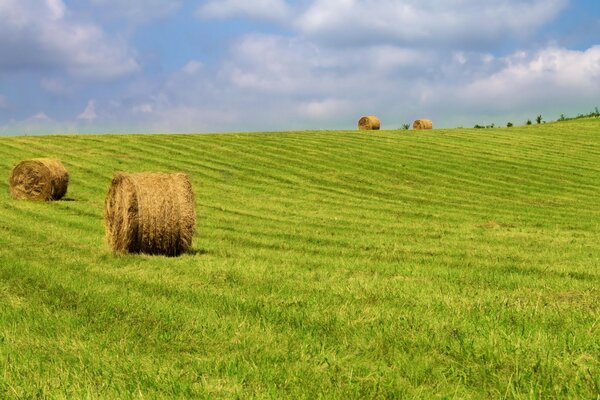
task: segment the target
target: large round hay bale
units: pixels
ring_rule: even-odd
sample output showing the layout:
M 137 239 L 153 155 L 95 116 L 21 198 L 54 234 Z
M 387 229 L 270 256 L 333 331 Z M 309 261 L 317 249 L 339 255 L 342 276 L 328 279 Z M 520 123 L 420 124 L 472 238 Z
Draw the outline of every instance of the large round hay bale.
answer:
M 34 159 L 21 161 L 12 169 L 9 179 L 9 185 L 12 198 L 22 200 L 39 200 L 43 201 L 58 200 L 62 198 L 66 193 L 68 188 L 69 176 L 68 172 L 59 160 L 44 158 Z
M 360 118 L 358 122 L 358 126 L 359 130 L 378 130 L 380 129 L 381 123 L 379 119 L 375 116 L 364 116 Z
M 432 129 L 433 127 L 432 121 L 428 119 L 417 119 L 413 124 L 413 128 L 419 130 L 421 130 Z
M 116 252 L 176 256 L 189 251 L 192 246 L 192 239 L 195 232 L 196 215 L 193 190 L 188 175 L 183 173 L 118 173 L 114 176 L 105 200 L 104 217 L 107 240 L 111 248 Z

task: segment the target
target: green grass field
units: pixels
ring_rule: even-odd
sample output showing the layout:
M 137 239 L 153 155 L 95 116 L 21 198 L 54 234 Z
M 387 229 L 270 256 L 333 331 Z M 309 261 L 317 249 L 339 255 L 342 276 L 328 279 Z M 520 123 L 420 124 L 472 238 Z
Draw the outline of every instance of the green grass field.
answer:
M 524 398 L 567 398 L 600 399 L 600 120 L 592 119 L 511 129 L 354 132 L 327 131 L 242 134 L 4 137 L 0 142 L 0 244 L 0 398 L 309 398 Z M 191 175 L 196 195 L 198 224 L 193 253 L 177 258 L 111 254 L 104 239 L 102 208 L 109 183 L 114 171 L 185 171 Z M 17 202 L 8 197 L 8 173 L 18 160 L 42 156 L 62 159 L 72 178 L 65 200 L 53 203 Z

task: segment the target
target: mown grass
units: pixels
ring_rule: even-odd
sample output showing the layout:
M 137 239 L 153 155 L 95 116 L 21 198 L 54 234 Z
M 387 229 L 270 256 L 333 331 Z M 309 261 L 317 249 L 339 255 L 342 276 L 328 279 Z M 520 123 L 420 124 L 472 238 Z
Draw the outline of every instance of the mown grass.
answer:
M 507 398 L 600 398 L 600 121 L 579 121 L 510 129 L 355 132 L 298 132 L 208 135 L 59 136 L 0 138 L 0 169 L 7 175 L 17 160 L 43 156 L 60 158 L 72 174 L 67 199 L 56 203 L 17 202 L 9 198 L 6 178 L 0 181 L 0 398 Z M 198 229 L 192 254 L 176 258 L 112 255 L 105 243 L 102 216 L 103 201 L 112 174 L 116 171 L 184 171 L 190 173 L 197 197 Z

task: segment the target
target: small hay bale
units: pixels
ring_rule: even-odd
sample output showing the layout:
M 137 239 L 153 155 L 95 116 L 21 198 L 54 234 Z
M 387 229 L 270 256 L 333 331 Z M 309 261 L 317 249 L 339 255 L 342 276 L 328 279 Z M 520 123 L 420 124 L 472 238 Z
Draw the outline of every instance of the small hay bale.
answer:
M 428 119 L 417 119 L 413 124 L 413 128 L 419 130 L 421 130 L 432 129 L 433 127 L 432 121 Z
M 10 193 L 13 199 L 24 200 L 39 200 L 43 201 L 58 200 L 62 198 L 66 193 L 68 188 L 69 178 L 68 172 L 59 160 L 44 158 L 35 159 L 20 161 L 12 170 L 9 179 L 9 183 Z
M 195 232 L 196 218 L 194 196 L 191 183 L 187 173 L 118 173 L 114 176 L 105 200 L 104 218 L 107 240 L 113 251 L 125 253 L 142 253 L 156 255 L 177 256 L 190 250 L 192 246 L 192 239 Z
M 379 119 L 375 116 L 364 116 L 360 118 L 358 122 L 358 126 L 359 130 L 378 130 L 380 129 L 381 123 Z

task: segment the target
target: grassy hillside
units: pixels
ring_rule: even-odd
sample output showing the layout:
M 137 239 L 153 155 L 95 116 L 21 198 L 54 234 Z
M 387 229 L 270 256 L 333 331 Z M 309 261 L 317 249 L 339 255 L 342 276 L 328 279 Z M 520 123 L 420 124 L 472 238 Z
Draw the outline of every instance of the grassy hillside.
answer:
M 67 136 L 0 138 L 0 212 L 0 398 L 320 398 L 600 398 L 600 120 L 583 120 L 513 129 L 355 132 L 302 132 L 208 135 Z M 185 171 L 191 175 L 197 199 L 198 226 L 193 253 L 177 258 L 113 255 L 106 247 L 102 222 L 103 201 L 113 172 L 118 171 Z M 18 202 L 8 198 L 7 173 L 18 160 L 44 156 L 60 158 L 72 174 L 66 200 L 54 203 Z

